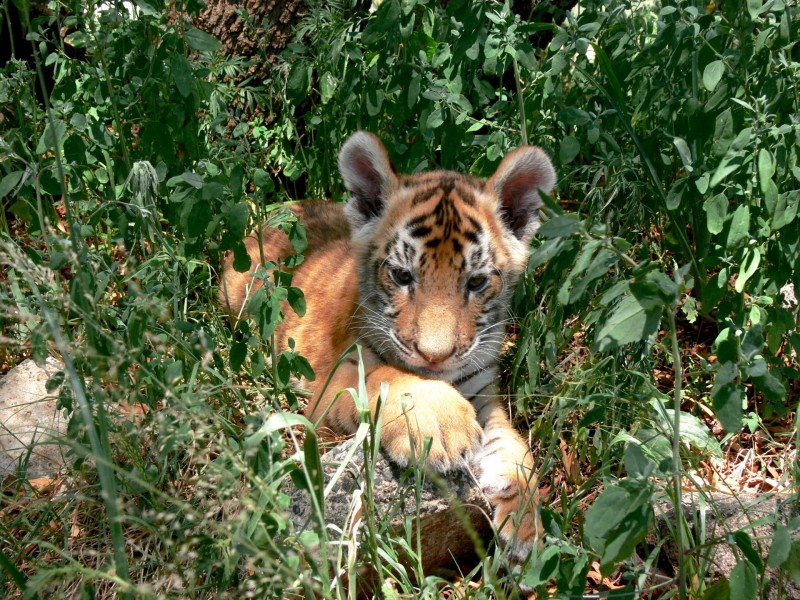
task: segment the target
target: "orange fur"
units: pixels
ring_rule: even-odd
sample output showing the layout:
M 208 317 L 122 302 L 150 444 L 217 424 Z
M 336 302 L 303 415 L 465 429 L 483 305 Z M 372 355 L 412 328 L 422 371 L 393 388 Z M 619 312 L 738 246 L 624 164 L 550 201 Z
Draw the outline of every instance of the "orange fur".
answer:
M 495 508 L 495 521 L 517 557 L 525 556 L 539 535 L 532 457 L 526 444 L 511 426 L 495 391 L 496 360 L 503 334 L 504 312 L 514 284 L 527 264 L 528 244 L 538 224 L 539 189 L 551 190 L 556 177 L 545 154 L 536 148 L 521 148 L 508 155 L 488 182 L 445 170 L 404 177 L 393 172 L 383 145 L 373 135 L 360 132 L 349 138 L 340 155 L 340 169 L 351 195 L 347 206 L 317 202 L 300 203 L 292 208 L 307 228 L 309 242 L 304 262 L 294 270 L 292 284 L 305 290 L 307 309 L 302 319 L 289 309 L 275 336 L 282 350 L 289 337 L 316 372 L 306 416 L 339 433 L 353 433 L 360 421 L 352 396 L 340 390 L 358 385 L 358 361 L 351 355 L 332 373 L 335 362 L 352 343 L 362 343 L 369 408 L 375 412 L 382 382 L 389 383 L 389 394 L 383 406 L 382 445 L 392 460 L 404 465 L 420 452 L 426 438 L 432 438 L 427 464 L 440 471 L 470 466 Z M 249 274 L 234 271 L 231 256 L 226 261 L 220 299 L 235 316 L 243 311 L 248 294 L 257 289 Z M 263 228 L 260 247 L 257 235 L 245 242 L 253 264 L 287 256 L 293 252 L 284 233 Z

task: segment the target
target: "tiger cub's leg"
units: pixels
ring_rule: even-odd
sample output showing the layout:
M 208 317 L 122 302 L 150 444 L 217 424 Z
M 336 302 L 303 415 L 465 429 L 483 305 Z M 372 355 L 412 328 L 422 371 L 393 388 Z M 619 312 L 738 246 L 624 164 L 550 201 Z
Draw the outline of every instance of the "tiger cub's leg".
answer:
M 366 387 L 371 413 L 375 415 L 382 381 L 389 384 L 389 395 L 382 407 L 382 423 L 381 440 L 382 446 L 392 460 L 402 466 L 407 465 L 413 456 L 419 457 L 427 437 L 433 439 L 426 462 L 438 472 L 445 472 L 468 465 L 474 453 L 480 448 L 483 432 L 476 418 L 475 409 L 454 387 L 444 381 L 428 379 L 385 365 L 366 371 Z M 358 386 L 358 363 L 345 361 L 336 371 L 323 396 L 313 399 L 306 412 L 311 420 L 319 419 L 331 405 L 322 423 L 337 432 L 355 432 L 359 422 L 358 413 L 351 395 L 346 391 L 336 399 L 336 391 Z
M 510 422 L 491 385 L 479 398 L 486 398 L 480 402 L 473 400 L 478 410 L 478 419 L 484 430 L 484 444 L 475 457 L 476 473 L 482 490 L 494 509 L 494 523 L 500 530 L 501 540 L 506 543 L 515 559 L 524 560 L 539 541 L 541 534 L 541 526 L 539 518 L 539 501 L 532 453 Z

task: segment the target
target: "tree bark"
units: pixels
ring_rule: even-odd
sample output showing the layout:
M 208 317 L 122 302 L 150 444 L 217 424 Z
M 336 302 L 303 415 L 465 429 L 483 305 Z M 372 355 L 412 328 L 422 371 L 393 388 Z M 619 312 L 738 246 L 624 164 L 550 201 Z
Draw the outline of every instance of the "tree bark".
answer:
M 249 58 L 264 56 L 268 61 L 251 66 L 248 74 L 260 81 L 268 79 L 270 68 L 276 57 L 286 46 L 291 39 L 294 27 L 307 9 L 308 3 L 304 0 L 207 0 L 207 7 L 198 15 L 195 26 L 219 39 L 226 55 L 237 55 Z
M 224 54 L 242 56 L 248 58 L 259 56 L 265 57 L 266 62 L 251 66 L 249 73 L 259 82 L 268 78 L 270 66 L 292 38 L 293 29 L 308 9 L 308 1 L 301 0 L 207 0 L 207 7 L 198 15 L 195 26 L 213 35 L 222 42 Z M 560 23 L 568 11 L 576 4 L 578 0 L 545 0 L 537 3 L 526 0 L 515 0 L 511 7 L 523 20 L 537 22 Z M 541 48 L 545 47 L 553 37 L 551 31 L 536 33 L 533 40 L 535 45 Z

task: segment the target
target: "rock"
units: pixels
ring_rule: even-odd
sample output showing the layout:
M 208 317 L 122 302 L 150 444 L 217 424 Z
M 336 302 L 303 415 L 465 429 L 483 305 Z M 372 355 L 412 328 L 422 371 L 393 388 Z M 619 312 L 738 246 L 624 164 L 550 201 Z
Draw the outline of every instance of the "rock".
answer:
M 377 522 L 389 521 L 393 529 L 401 532 L 404 522 L 416 523 L 417 511 L 419 515 L 422 563 L 425 573 L 430 574 L 475 564 L 475 549 L 467 527 L 485 544 L 492 539 L 490 510 L 476 484 L 468 474 L 460 471 L 449 474 L 445 477 L 425 477 L 419 495 L 419 503 L 416 502 L 414 469 L 401 469 L 381 454 L 373 467 L 374 508 Z M 360 446 L 344 469 L 343 473 L 325 500 L 325 524 L 333 524 L 343 532 L 342 536 L 347 542 L 363 531 L 367 500 L 362 491 L 365 476 L 364 453 Z M 290 518 L 298 530 L 314 529 L 314 517 L 308 492 L 293 485 L 285 490 L 291 497 Z M 336 446 L 322 457 L 325 486 L 339 467 L 344 461 L 354 441 L 348 440 Z M 330 538 L 339 541 L 335 533 Z M 416 533 L 411 539 L 416 542 Z
M 66 432 L 67 422 L 56 408 L 57 394 L 47 393 L 46 382 L 56 372 L 64 368 L 56 359 L 48 358 L 44 369 L 37 366 L 33 360 L 28 359 L 8 372 L 0 381 L 0 479 L 16 473 L 21 461 L 27 460 L 26 477 L 30 479 L 55 476 L 63 469 L 65 462 L 61 447 L 56 440 Z M 26 458 L 30 449 L 30 457 Z
M 780 289 L 780 293 L 783 294 L 783 308 L 790 309 L 798 304 L 798 301 L 796 297 L 794 284 L 790 282 L 786 284 Z
M 757 495 L 741 493 L 735 495 L 711 492 L 705 505 L 705 541 L 715 540 L 707 567 L 709 576 L 713 579 L 728 579 L 741 554 L 739 550 L 734 551 L 725 540 L 726 534 L 741 531 L 746 532 L 754 548 L 764 562 L 770 549 L 775 522 L 786 524 L 797 515 L 792 511 L 789 497 L 782 498 L 777 495 Z M 767 586 L 766 598 L 777 600 L 800 598 L 800 588 L 785 576 L 781 577 L 777 570 L 768 568 L 766 572 Z M 657 512 L 660 530 L 670 539 L 662 548 L 674 570 L 678 567 L 677 551 L 672 534 L 668 532 L 668 525 L 675 522 L 672 505 L 663 504 Z M 682 507 L 691 528 L 700 521 L 700 499 L 698 493 L 684 492 L 682 499 Z

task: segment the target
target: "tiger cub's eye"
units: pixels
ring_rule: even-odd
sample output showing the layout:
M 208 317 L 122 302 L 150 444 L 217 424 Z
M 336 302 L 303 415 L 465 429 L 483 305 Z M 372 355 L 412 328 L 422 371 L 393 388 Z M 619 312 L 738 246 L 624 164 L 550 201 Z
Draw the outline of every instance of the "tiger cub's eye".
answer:
M 489 280 L 487 276 L 483 274 L 477 274 L 470 277 L 467 281 L 467 289 L 472 292 L 478 292 L 484 289 L 488 284 Z
M 408 270 L 400 268 L 392 268 L 390 271 L 390 275 L 394 282 L 398 285 L 402 287 L 407 286 L 411 284 L 413 280 L 413 276 Z

